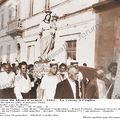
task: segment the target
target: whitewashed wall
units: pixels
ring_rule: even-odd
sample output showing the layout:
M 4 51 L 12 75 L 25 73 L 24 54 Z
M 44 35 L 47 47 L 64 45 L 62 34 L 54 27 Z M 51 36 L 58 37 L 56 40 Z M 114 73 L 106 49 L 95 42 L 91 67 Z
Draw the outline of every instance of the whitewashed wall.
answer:
M 91 32 L 85 39 L 83 37 L 82 39 L 80 35 L 73 35 L 65 37 L 59 37 L 64 34 L 69 34 L 79 32 L 81 32 L 81 34 L 95 25 L 95 15 L 93 11 L 86 11 L 86 12 L 78 14 L 59 20 L 57 23 L 58 30 L 56 34 L 55 49 L 54 48 L 53 53 L 64 45 L 65 41 L 67 41 L 71 39 L 76 39 L 77 41 L 77 61 L 78 59 L 80 66 L 84 62 L 88 63 L 89 66 L 94 66 L 95 38 L 95 31 Z M 20 17 L 23 21 L 24 32 L 22 38 L 19 37 L 14 40 L 14 39 L 7 37 L 6 30 L 7 28 L 2 29 L 4 30 L 0 30 L 0 36 L 2 35 L 6 35 L 6 39 L 4 36 L 4 42 L 2 36 L 0 39 L 0 43 L 2 40 L 4 45 L 4 49 L 5 51 L 5 47 L 8 43 L 14 46 L 12 51 L 16 51 L 16 47 L 17 43 L 20 43 L 21 47 L 20 61 L 28 61 L 27 56 L 28 46 L 33 45 L 35 46 L 34 56 L 33 57 L 29 63 L 32 63 L 33 59 L 36 61 L 40 55 L 41 49 L 40 51 L 40 46 L 41 42 L 38 35 L 39 29 L 38 30 L 39 25 L 44 18 L 45 14 L 45 13 L 41 11 L 43 10 L 45 6 L 44 4 L 44 0 L 40 2 L 41 8 L 38 7 L 38 2 L 37 0 L 35 5 L 34 3 L 33 11 L 34 15 L 30 17 L 30 0 L 10 0 L 3 5 L 4 6 L 8 7 L 13 6 L 13 9 L 18 2 L 20 6 L 19 19 Z M 82 0 L 61 0 L 63 1 L 58 0 L 54 1 L 55 0 L 51 0 L 51 7 L 52 12 L 57 14 L 60 17 L 66 14 L 80 10 L 90 6 L 95 3 L 99 1 L 97 0 L 86 0 L 88 1 Z M 58 61 L 63 62 L 66 62 L 66 53 L 65 48 L 63 51 L 53 57 Z M 13 62 L 16 57 L 16 53 L 11 53 L 11 57 L 10 61 Z M 4 7 L 3 6 L 0 10 L 4 11 Z M 13 12 L 13 19 L 15 15 L 15 12 Z M 7 27 L 7 18 L 5 23 Z M 64 2 L 64 5 L 59 3 Z M 7 15 L 8 17 L 7 13 L 9 12 L 6 12 L 6 17 Z M 5 12 L 7 9 L 8 8 L 5 8 Z M 72 24 L 72 27 L 68 27 L 71 26 Z M 9 41 L 10 39 L 10 42 L 6 42 Z M 38 39 L 37 40 L 37 41 L 34 40 Z M 2 13 L 1 11 L 0 14 Z M 74 24 L 79 24 L 77 25 Z M 5 56 L 4 59 L 5 61 Z
M 6 31 L 7 33 L 7 27 L 9 20 L 9 11 L 11 10 L 13 11 L 11 17 L 12 17 L 11 20 L 15 19 L 15 9 L 16 1 L 14 0 L 9 0 L 6 2 L 1 6 L 0 7 L 0 46 L 4 47 L 3 48 L 2 51 L 2 62 L 6 62 L 7 60 L 7 51 L 8 53 L 7 48 L 7 46 L 10 45 L 10 62 L 13 63 L 15 62 L 16 56 L 16 46 L 17 42 L 16 39 L 14 39 L 8 35 L 7 35 Z M 1 26 L 1 15 L 4 14 L 4 19 L 3 23 L 4 27 L 2 29 Z

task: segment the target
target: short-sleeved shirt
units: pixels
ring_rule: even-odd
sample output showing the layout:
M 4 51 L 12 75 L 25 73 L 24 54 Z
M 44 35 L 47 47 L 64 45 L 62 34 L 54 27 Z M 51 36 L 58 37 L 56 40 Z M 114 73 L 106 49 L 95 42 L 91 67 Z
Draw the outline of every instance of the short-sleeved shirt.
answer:
M 56 88 L 57 85 L 60 81 L 59 77 L 56 75 L 45 75 L 42 80 L 40 87 L 40 88 L 44 90 L 43 100 L 44 99 L 54 99 Z
M 15 87 L 14 91 L 17 99 L 22 99 L 23 98 L 21 93 L 27 93 L 31 90 L 32 86 L 32 82 L 31 82 L 29 77 L 27 74 L 27 79 L 23 78 L 25 77 L 20 74 L 18 74 L 15 78 Z
M 6 72 L 1 72 L 0 75 L 0 89 L 11 88 L 15 87 L 14 86 L 15 77 L 15 73 L 14 72 L 10 72 L 9 74 Z

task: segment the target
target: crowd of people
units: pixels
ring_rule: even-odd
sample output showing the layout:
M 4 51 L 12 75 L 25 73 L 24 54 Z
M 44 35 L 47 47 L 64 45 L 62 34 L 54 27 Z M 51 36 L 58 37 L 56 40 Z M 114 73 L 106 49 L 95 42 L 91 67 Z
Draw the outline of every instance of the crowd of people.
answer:
M 0 99 L 111 99 L 114 87 L 115 80 L 117 69 L 117 64 L 116 62 L 112 62 L 108 67 L 108 69 L 109 73 L 105 74 L 104 68 L 100 67 L 96 68 L 92 74 L 83 73 L 79 68 L 78 62 L 77 61 L 71 62 L 69 66 L 68 66 L 64 63 L 59 64 L 55 61 L 51 61 L 48 63 L 49 69 L 48 73 L 38 75 L 34 72 L 35 68 L 35 66 L 31 64 L 29 65 L 24 61 L 17 66 L 14 64 L 6 63 L 0 64 Z M 88 68 L 86 63 L 83 64 L 83 69 Z

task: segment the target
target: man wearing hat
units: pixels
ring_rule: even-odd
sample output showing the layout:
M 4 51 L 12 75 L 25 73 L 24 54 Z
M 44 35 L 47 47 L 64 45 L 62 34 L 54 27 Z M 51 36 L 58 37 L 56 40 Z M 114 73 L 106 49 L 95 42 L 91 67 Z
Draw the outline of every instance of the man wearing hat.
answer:
M 79 69 L 78 61 L 74 60 L 70 62 L 70 65 L 75 67 L 75 68 L 79 70 Z M 79 71 L 79 79 L 82 80 L 83 78 L 83 76 L 81 72 Z
M 54 99 L 55 92 L 57 84 L 60 82 L 59 76 L 57 76 L 58 68 L 58 63 L 55 61 L 51 61 L 49 64 L 50 68 L 49 73 L 44 76 L 41 83 L 40 88 L 40 92 L 41 90 L 40 95 L 41 93 L 40 97 L 41 95 L 41 99 Z
M 67 70 L 67 65 L 65 63 L 61 63 L 59 66 L 59 70 L 58 74 L 60 78 L 61 82 L 62 81 L 66 79 L 68 75 Z

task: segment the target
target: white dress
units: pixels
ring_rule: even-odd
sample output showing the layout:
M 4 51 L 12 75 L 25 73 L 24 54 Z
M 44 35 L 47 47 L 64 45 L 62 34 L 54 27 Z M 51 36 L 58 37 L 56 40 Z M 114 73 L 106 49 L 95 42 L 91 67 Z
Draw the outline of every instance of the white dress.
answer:
M 103 80 L 97 79 L 98 90 L 99 94 L 99 99 L 107 99 L 106 93 L 107 91 L 105 84 L 105 82 Z

